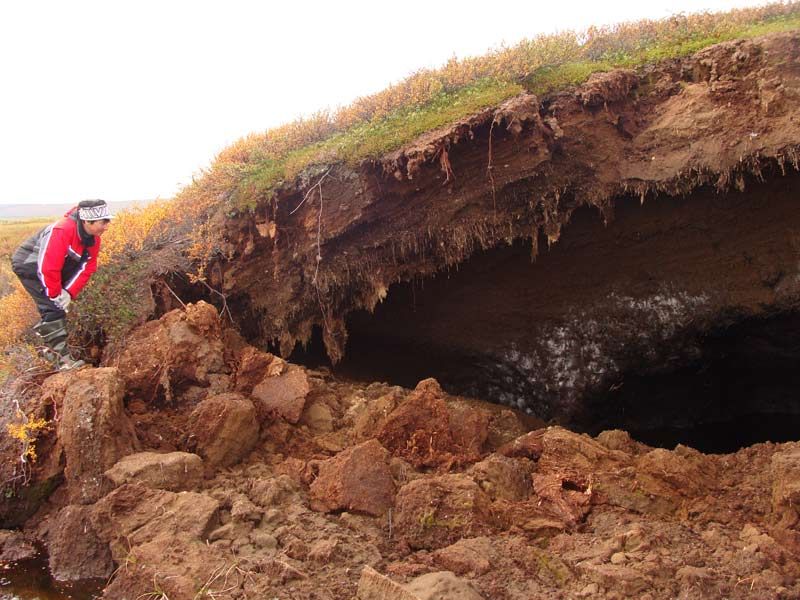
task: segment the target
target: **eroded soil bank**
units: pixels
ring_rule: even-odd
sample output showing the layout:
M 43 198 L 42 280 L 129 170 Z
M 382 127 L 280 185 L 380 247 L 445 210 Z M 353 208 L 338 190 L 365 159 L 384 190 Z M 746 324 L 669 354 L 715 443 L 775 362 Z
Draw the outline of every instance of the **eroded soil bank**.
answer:
M 400 338 L 476 364 L 481 375 L 455 389 L 531 410 L 544 418 L 570 419 L 584 409 L 582 398 L 605 393 L 628 375 L 668 362 L 683 367 L 694 356 L 697 336 L 740 320 L 793 309 L 797 298 L 794 228 L 800 120 L 800 34 L 791 33 L 717 45 L 693 56 L 641 70 L 597 74 L 580 88 L 542 99 L 526 94 L 449 128 L 428 134 L 411 146 L 356 168 L 324 165 L 283 186 L 274 197 L 258 200 L 255 211 L 219 221 L 227 239 L 222 258 L 210 267 L 210 284 L 223 292 L 241 331 L 254 345 L 276 344 L 285 358 L 318 327 L 332 363 L 346 359 L 348 335 Z M 358 311 L 373 311 L 387 300 L 386 318 L 367 319 Z M 163 291 L 161 310 L 178 306 L 171 294 Z M 415 303 L 424 282 L 424 306 Z
M 726 455 L 705 455 L 683 445 L 671 450 L 649 448 L 618 429 L 591 437 L 543 425 L 520 412 L 494 404 L 448 395 L 433 378 L 422 381 L 412 390 L 379 383 L 364 385 L 339 381 L 326 370 L 308 370 L 247 345 L 207 303 L 169 313 L 137 330 L 112 366 L 54 375 L 25 407 L 30 415 L 54 418 L 54 429 L 36 443 L 43 453 L 30 485 L 41 486 L 49 476 L 58 487 L 20 531 L 0 534 L 1 559 L 23 558 L 33 539 L 45 543 L 54 576 L 63 581 L 110 577 L 103 598 L 129 600 L 160 595 L 175 600 L 202 598 L 284 598 L 324 600 L 598 598 L 796 598 L 800 592 L 800 443 L 760 444 Z M 5 525 L 16 509 L 7 497 L 2 504 Z
M 726 381 L 733 391 L 749 377 L 747 397 L 719 401 L 718 412 L 800 412 L 792 397 L 796 379 L 792 361 L 800 358 L 795 328 L 800 218 L 797 205 L 800 177 L 792 175 L 749 186 L 745 192 L 721 194 L 705 189 L 683 198 L 656 197 L 641 206 L 638 198 L 619 199 L 614 220 L 605 226 L 595 209 L 578 209 L 558 243 L 549 249 L 542 243 L 537 261 L 531 262 L 529 241 L 519 242 L 480 252 L 455 268 L 435 277 L 389 287 L 387 298 L 372 312 L 354 312 L 348 320 L 348 351 L 336 372 L 388 380 L 407 385 L 427 376 L 435 376 L 446 390 L 517 407 L 576 427 L 616 423 L 608 403 L 626 393 L 625 403 L 635 408 L 635 396 L 662 390 L 676 403 L 684 394 L 668 387 L 671 374 L 699 372 L 719 363 L 716 388 Z M 687 422 L 703 421 L 697 409 L 684 414 Z M 629 430 L 637 425 L 631 420 L 615 424 Z M 726 395 L 722 389 L 697 395 Z

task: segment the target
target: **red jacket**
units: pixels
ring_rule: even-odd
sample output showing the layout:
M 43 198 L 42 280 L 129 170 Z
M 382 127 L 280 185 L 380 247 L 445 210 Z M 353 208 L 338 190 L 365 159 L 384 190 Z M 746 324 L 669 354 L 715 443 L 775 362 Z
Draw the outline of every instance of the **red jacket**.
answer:
M 75 298 L 97 269 L 97 259 L 100 249 L 100 236 L 92 236 L 80 231 L 77 216 L 77 209 L 73 208 L 59 221 L 42 229 L 27 240 L 18 248 L 12 259 L 15 272 L 38 278 L 50 298 L 56 298 L 64 288 Z

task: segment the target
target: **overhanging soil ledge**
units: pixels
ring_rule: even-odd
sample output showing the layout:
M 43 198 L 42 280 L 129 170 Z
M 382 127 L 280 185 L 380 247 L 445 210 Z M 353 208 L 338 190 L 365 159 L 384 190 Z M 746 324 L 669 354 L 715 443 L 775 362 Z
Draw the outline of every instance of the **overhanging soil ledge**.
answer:
M 629 343 L 632 335 L 662 355 L 647 358 L 650 366 L 670 355 L 686 355 L 686 340 L 718 325 L 770 311 L 792 310 L 796 303 L 792 200 L 796 194 L 800 131 L 800 34 L 791 33 L 720 44 L 691 56 L 633 72 L 621 70 L 595 75 L 581 87 L 545 99 L 525 94 L 444 130 L 432 132 L 399 151 L 353 168 L 342 165 L 317 166 L 248 213 L 224 220 L 227 259 L 212 264 L 209 284 L 223 292 L 249 342 L 265 345 L 276 342 L 287 357 L 298 342 L 308 343 L 316 325 L 334 364 L 347 353 L 348 322 L 358 310 L 373 311 L 398 282 L 418 282 L 458 267 L 478 252 L 527 245 L 535 263 L 492 292 L 511 297 L 522 293 L 531 308 L 486 321 L 518 333 L 503 346 L 465 324 L 496 315 L 501 300 L 479 314 L 460 308 L 462 296 L 447 300 L 448 332 L 436 317 L 426 334 L 448 351 L 522 373 L 511 386 L 522 390 L 498 389 L 495 399 L 533 410 L 544 417 L 573 414 L 577 399 L 617 384 L 619 374 L 635 366 L 625 355 L 642 351 Z M 560 238 L 577 229 L 570 250 L 559 250 Z M 470 297 L 486 295 L 474 280 Z M 587 330 L 594 323 L 608 344 Z M 552 343 L 562 348 L 554 361 Z M 610 317 L 619 331 L 607 331 Z M 586 355 L 586 340 L 597 345 Z M 722 270 L 741 259 L 749 263 Z

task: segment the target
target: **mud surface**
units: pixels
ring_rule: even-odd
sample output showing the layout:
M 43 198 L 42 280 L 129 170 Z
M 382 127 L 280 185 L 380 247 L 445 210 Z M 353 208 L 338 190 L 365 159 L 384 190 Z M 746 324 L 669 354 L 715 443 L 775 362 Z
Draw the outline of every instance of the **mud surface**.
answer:
M 0 578 L 0 600 L 96 600 L 101 598 L 105 581 L 84 582 L 77 584 L 60 584 L 54 582 L 46 559 L 40 558 L 5 565 Z

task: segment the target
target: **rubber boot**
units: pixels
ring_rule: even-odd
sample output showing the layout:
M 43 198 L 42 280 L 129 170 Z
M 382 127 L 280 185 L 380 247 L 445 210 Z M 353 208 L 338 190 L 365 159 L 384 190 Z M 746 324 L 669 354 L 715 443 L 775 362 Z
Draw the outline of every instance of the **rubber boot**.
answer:
M 83 367 L 86 363 L 82 360 L 73 358 L 68 348 L 67 341 L 66 319 L 59 319 L 54 321 L 40 322 L 32 328 L 47 349 L 43 353 L 44 357 L 48 360 L 53 363 L 58 370 L 68 370 Z

